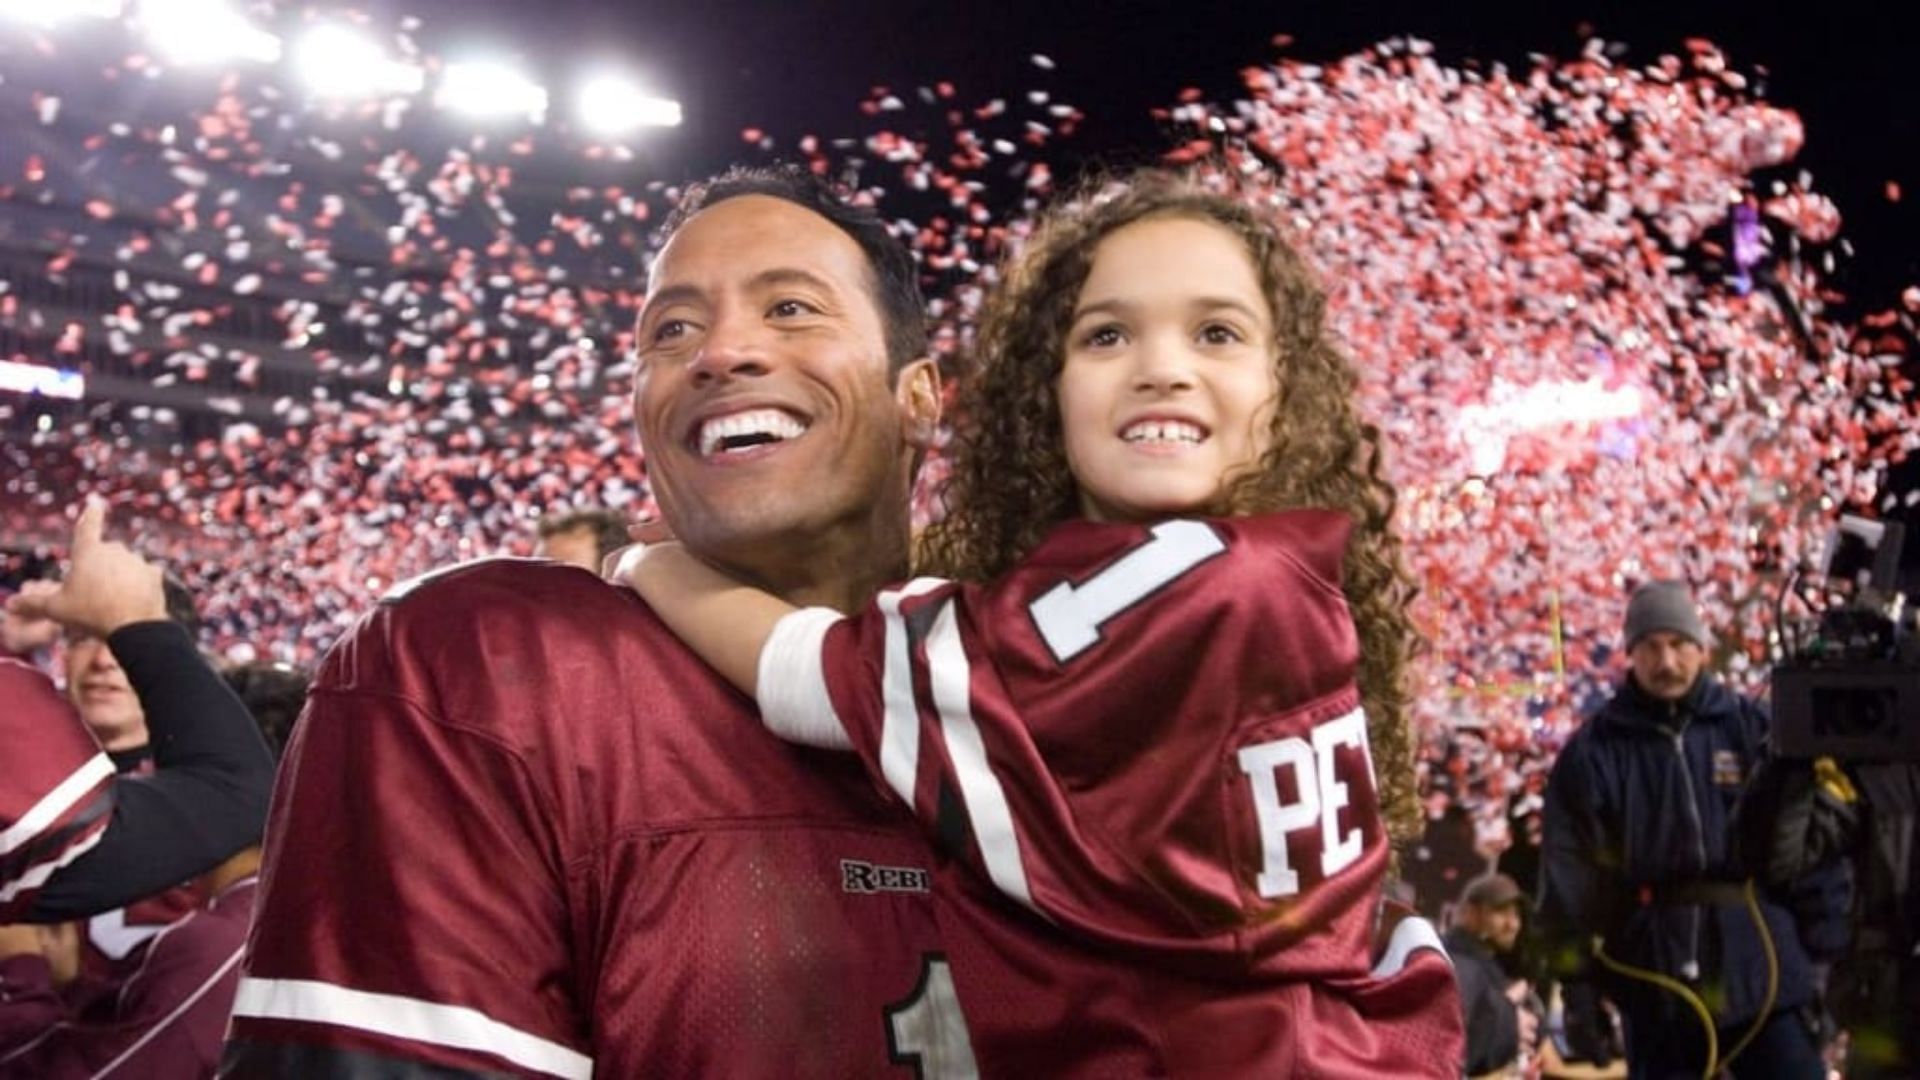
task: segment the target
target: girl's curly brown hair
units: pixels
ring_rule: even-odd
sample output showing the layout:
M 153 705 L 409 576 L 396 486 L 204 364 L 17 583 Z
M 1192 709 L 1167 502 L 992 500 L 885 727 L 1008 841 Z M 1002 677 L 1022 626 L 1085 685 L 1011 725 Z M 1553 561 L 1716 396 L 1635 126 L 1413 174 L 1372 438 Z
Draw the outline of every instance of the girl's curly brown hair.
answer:
M 1421 827 L 1404 671 L 1417 639 L 1407 608 L 1414 594 L 1391 523 L 1397 493 L 1383 476 L 1381 434 L 1356 411 L 1358 372 L 1326 333 L 1326 297 L 1301 256 L 1250 202 L 1205 189 L 1190 180 L 1154 169 L 1121 178 L 1095 180 L 1046 215 L 982 308 L 971 369 L 962 380 L 952 473 L 943 494 L 947 515 L 923 534 L 918 554 L 927 573 L 983 581 L 1005 573 L 1060 521 L 1079 516 L 1078 491 L 1068 465 L 1056 390 L 1073 313 L 1102 239 L 1148 217 L 1184 217 L 1221 226 L 1243 240 L 1271 308 L 1279 388 L 1268 448 L 1256 465 L 1231 476 L 1211 514 L 1223 516 L 1302 507 L 1345 509 L 1354 520 L 1342 582 L 1362 646 L 1358 674 L 1384 817 L 1393 842 L 1411 839 Z

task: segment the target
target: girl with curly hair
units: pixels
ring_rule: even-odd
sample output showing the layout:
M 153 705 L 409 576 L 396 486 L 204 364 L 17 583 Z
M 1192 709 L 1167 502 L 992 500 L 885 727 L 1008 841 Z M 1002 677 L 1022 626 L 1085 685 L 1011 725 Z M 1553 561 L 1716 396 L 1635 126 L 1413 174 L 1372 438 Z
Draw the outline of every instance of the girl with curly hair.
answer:
M 797 608 L 723 576 L 672 544 L 650 546 L 622 572 L 676 633 L 759 703 L 769 728 L 796 742 L 857 751 L 880 786 L 906 804 L 963 871 L 1075 936 L 1207 977 L 1309 983 L 1338 1007 L 1315 1007 L 1317 1034 L 1299 1043 L 1308 1060 L 1403 1068 L 1408 1045 L 1458 1075 L 1458 1007 L 1430 926 L 1404 919 L 1380 965 L 1373 950 L 1390 845 L 1418 828 L 1403 670 L 1414 642 L 1379 433 L 1356 410 L 1357 372 L 1325 330 L 1325 297 L 1302 258 L 1255 206 L 1163 172 L 1097 182 L 1044 217 L 984 306 L 958 424 L 945 516 L 921 538 L 920 577 L 856 614 Z

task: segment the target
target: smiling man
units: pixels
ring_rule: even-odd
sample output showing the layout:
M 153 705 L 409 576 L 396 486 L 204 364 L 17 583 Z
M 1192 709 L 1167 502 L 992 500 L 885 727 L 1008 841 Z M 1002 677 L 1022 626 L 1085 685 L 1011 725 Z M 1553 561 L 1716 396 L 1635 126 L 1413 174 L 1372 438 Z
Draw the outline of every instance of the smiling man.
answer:
M 495 559 L 444 570 L 393 592 L 325 659 L 274 798 L 260 908 L 229 1035 L 228 1075 L 966 1076 L 976 1071 L 968 1033 L 954 1000 L 927 880 L 933 857 L 910 820 L 887 806 L 851 757 L 792 747 L 765 733 L 750 703 L 700 662 L 629 592 L 554 564 Z M 652 270 L 639 326 L 636 416 L 664 518 L 701 555 L 800 603 L 853 607 L 906 570 L 910 472 L 933 430 L 938 402 L 912 260 L 870 211 L 850 208 L 803 172 L 733 174 L 692 192 Z

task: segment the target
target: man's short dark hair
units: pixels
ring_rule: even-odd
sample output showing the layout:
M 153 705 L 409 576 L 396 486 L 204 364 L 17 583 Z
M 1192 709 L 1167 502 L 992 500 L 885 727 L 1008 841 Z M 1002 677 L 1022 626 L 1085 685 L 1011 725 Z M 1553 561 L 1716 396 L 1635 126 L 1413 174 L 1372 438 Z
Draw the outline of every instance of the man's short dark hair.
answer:
M 604 562 L 608 556 L 631 542 L 627 532 L 628 520 L 622 513 L 606 509 L 585 509 L 554 514 L 542 519 L 537 526 L 537 534 L 543 540 L 558 535 L 584 530 L 594 533 L 600 560 Z
M 308 676 L 298 669 L 288 665 L 265 661 L 257 661 L 232 667 L 223 672 L 223 677 L 249 711 L 258 725 L 265 741 L 276 759 L 281 755 L 306 698 L 309 682 Z
M 844 191 L 799 165 L 788 164 L 770 167 L 735 167 L 720 175 L 690 187 L 666 223 L 664 235 L 669 238 L 697 213 L 729 199 L 753 194 L 778 198 L 820 215 L 850 237 L 865 255 L 871 277 L 869 287 L 883 320 L 890 374 L 897 374 L 905 365 L 927 354 L 926 305 L 919 286 L 919 269 L 907 247 L 893 236 L 872 206 L 853 204 Z

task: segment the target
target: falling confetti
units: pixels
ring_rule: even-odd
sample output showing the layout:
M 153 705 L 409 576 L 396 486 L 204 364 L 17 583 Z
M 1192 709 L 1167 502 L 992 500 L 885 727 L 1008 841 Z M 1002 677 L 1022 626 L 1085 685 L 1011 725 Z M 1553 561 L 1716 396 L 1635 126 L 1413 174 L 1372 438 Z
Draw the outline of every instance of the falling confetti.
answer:
M 1490 828 L 1535 795 L 1545 756 L 1615 671 L 1620 599 L 1635 581 L 1674 575 L 1695 583 L 1736 684 L 1753 687 L 1765 673 L 1773 588 L 1843 509 L 1875 506 L 1887 468 L 1920 448 L 1911 376 L 1920 287 L 1891 311 L 1848 316 L 1828 263 L 1844 255 L 1842 211 L 1803 177 L 1776 181 L 1807 137 L 1797 116 L 1757 98 L 1720 50 L 1701 40 L 1642 69 L 1616 65 L 1604 44 L 1521 68 L 1443 64 L 1423 42 L 1398 40 L 1320 65 L 1288 59 L 1245 70 L 1237 100 L 1216 100 L 1199 81 L 1160 111 L 1167 156 L 1272 209 L 1326 278 L 1337 333 L 1365 373 L 1366 405 L 1386 433 L 1428 650 L 1417 691 L 1435 807 L 1469 798 Z M 399 98 L 354 113 L 297 104 L 267 81 L 234 76 L 201 86 L 192 106 L 119 117 L 92 105 L 117 83 L 157 76 L 132 55 L 85 86 L 0 84 L 0 123 L 35 125 L 37 149 L 0 144 L 0 196 L 44 256 L 0 268 L 0 357 L 75 367 L 121 404 L 23 425 L 0 452 L 0 526 L 15 543 L 58 545 L 80 492 L 106 492 L 127 528 L 198 589 L 213 649 L 310 663 L 388 583 L 469 557 L 530 551 L 533 520 L 566 505 L 648 508 L 644 457 L 630 430 L 632 323 L 656 227 L 679 190 L 632 168 L 625 181 L 542 187 L 520 179 L 544 160 L 602 161 L 610 151 L 556 131 L 424 149 Z M 943 362 L 963 357 L 983 290 L 1062 170 L 1062 144 L 1084 118 L 1049 57 L 1031 56 L 1048 87 L 1001 87 L 977 99 L 943 79 L 903 90 L 881 86 L 807 133 L 743 127 L 741 154 L 802 161 L 875 205 L 921 260 Z M 189 394 L 215 403 L 225 421 L 205 437 L 175 436 Z M 931 517 L 946 460 L 934 454 L 915 499 L 916 517 Z

